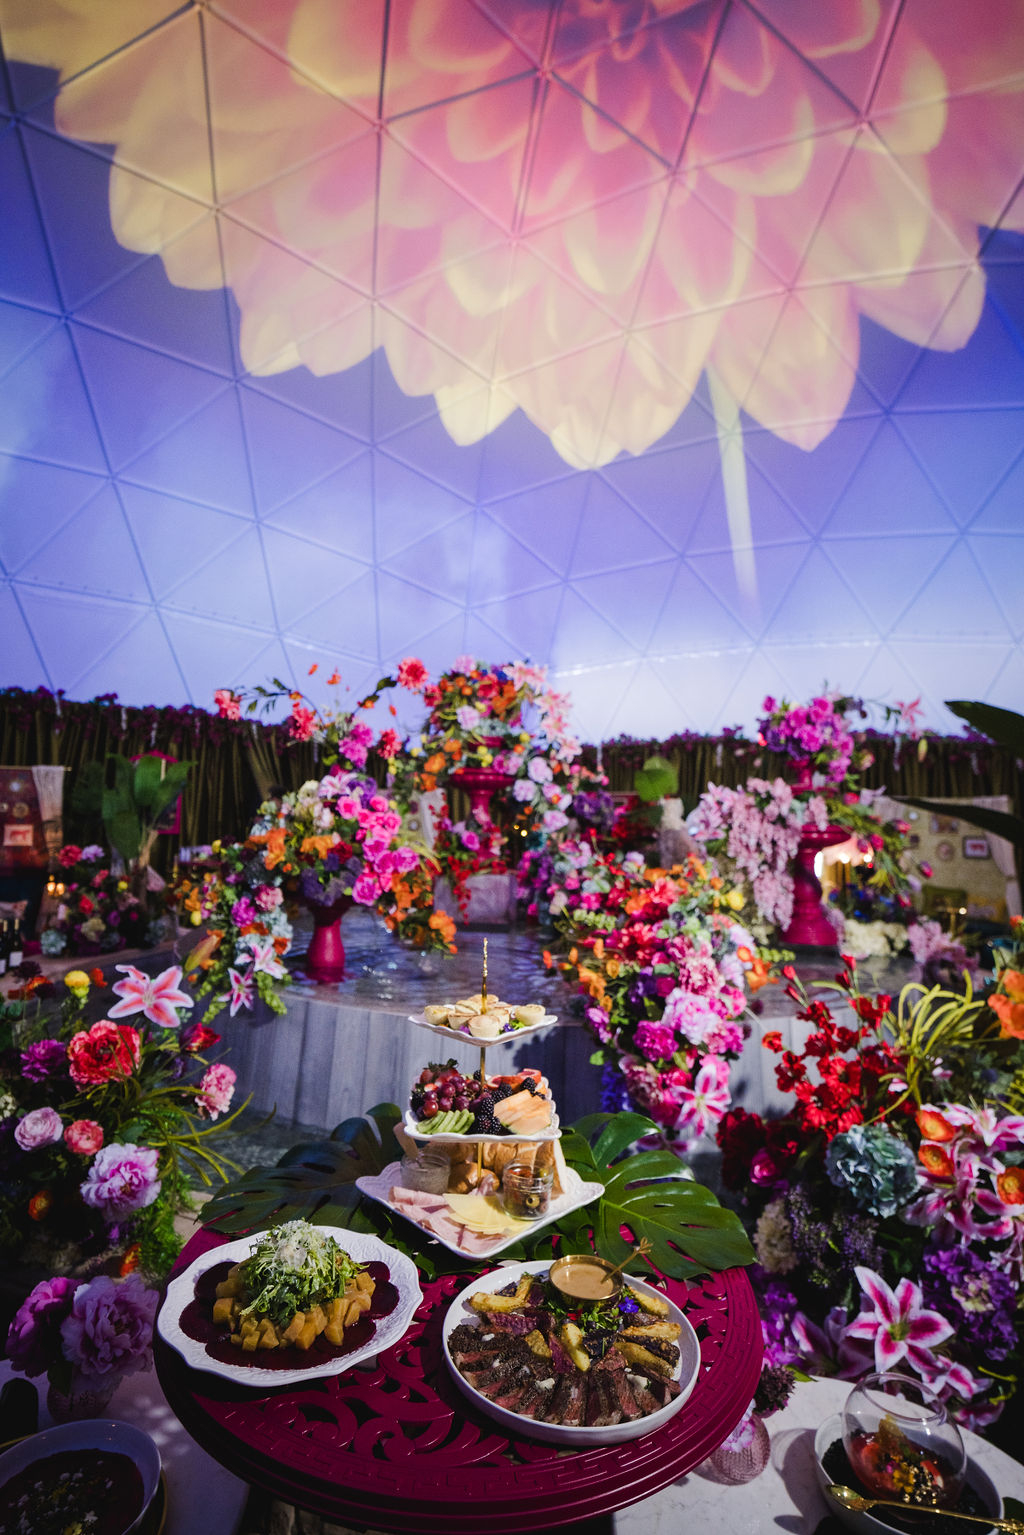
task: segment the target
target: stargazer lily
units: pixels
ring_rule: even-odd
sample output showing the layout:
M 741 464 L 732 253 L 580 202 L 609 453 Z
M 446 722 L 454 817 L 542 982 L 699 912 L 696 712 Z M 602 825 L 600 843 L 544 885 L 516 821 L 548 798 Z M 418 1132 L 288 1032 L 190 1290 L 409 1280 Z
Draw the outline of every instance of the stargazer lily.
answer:
M 945 1369 L 945 1363 L 935 1357 L 934 1350 L 953 1335 L 953 1326 L 938 1312 L 925 1307 L 922 1289 L 908 1278 L 901 1278 L 894 1291 L 876 1272 L 858 1264 L 854 1270 L 864 1296 L 870 1302 L 871 1310 L 862 1311 L 846 1329 L 846 1336 L 873 1342 L 876 1367 L 879 1372 L 893 1370 L 903 1359 L 929 1381 Z
M 193 1008 L 194 999 L 179 989 L 183 972 L 180 966 L 170 967 L 153 979 L 132 965 L 117 965 L 116 969 L 126 974 L 126 979 L 114 983 L 113 990 L 122 1000 L 108 1010 L 107 1015 L 111 1020 L 141 1012 L 151 1022 L 168 1029 L 177 1029 L 180 1023 L 176 1008 Z

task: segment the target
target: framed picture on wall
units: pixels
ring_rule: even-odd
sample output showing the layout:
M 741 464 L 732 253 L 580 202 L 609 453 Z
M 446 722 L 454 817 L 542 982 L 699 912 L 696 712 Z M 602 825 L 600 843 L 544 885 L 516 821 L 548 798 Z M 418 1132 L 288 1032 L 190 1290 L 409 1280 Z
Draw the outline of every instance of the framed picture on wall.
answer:
M 962 840 L 962 851 L 964 859 L 990 859 L 991 853 L 988 838 L 982 835 L 965 835 Z

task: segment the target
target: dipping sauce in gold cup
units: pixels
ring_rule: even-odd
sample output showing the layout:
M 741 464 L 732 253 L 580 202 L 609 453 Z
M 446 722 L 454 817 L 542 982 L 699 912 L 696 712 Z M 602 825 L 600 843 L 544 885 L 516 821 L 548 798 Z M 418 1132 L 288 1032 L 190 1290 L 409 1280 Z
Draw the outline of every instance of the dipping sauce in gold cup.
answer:
M 549 1271 L 549 1282 L 567 1299 L 582 1304 L 593 1304 L 618 1298 L 623 1290 L 622 1274 L 613 1274 L 614 1266 L 610 1261 L 591 1255 L 566 1255 L 555 1261 Z

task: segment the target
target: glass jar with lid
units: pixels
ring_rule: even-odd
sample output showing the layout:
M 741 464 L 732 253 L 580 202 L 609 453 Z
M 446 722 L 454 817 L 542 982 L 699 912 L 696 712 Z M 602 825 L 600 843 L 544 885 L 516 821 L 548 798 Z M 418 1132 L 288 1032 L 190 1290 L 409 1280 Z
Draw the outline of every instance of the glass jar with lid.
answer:
M 443 1193 L 447 1190 L 451 1167 L 448 1155 L 442 1145 L 426 1145 L 414 1155 L 403 1155 L 400 1166 L 400 1182 L 402 1187 L 422 1192 L 436 1194 Z

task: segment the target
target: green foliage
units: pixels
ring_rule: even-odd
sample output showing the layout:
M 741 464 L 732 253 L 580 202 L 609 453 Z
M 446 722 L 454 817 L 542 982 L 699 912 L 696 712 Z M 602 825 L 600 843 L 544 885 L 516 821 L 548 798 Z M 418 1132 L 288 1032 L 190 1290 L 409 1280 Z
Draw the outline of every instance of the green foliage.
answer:
M 590 1115 L 563 1133 L 561 1145 L 568 1164 L 586 1181 L 604 1184 L 600 1200 L 545 1227 L 504 1251 L 501 1257 L 516 1260 L 594 1250 L 617 1263 L 628 1256 L 634 1244 L 646 1236 L 655 1266 L 671 1277 L 684 1278 L 754 1261 L 754 1254 L 738 1216 L 722 1207 L 673 1154 L 662 1150 L 629 1153 L 633 1143 L 657 1129 L 652 1121 L 636 1113 Z M 375 1203 L 362 1199 L 354 1183 L 359 1176 L 378 1174 L 401 1153 L 392 1133 L 402 1114 L 394 1104 L 382 1104 L 338 1126 L 327 1140 L 300 1145 L 285 1154 L 274 1168 L 255 1168 L 213 1198 L 205 1209 L 206 1220 L 230 1237 L 297 1217 L 361 1231 L 372 1231 L 413 1258 L 424 1273 L 461 1272 L 472 1259 L 460 1260 Z M 633 1260 L 629 1269 L 646 1272 L 641 1260 Z M 632 1234 L 629 1241 L 620 1234 L 623 1226 Z
M 946 707 L 974 729 L 987 736 L 1018 758 L 1024 758 L 1024 715 L 981 702 L 946 701 Z M 1024 850 L 1024 817 L 984 807 L 914 798 L 901 798 L 901 802 L 936 814 L 951 815 L 992 834 L 1004 838 L 1019 850 Z
M 155 755 L 143 755 L 135 763 L 123 756 L 111 754 L 107 760 L 112 766 L 113 784 L 103 784 L 100 801 L 102 820 L 111 844 L 129 864 L 148 851 L 155 836 L 159 819 L 183 791 L 192 762 L 169 763 Z
M 665 758 L 657 755 L 647 759 L 637 772 L 634 781 L 634 791 L 640 799 L 646 803 L 654 803 L 664 798 L 677 795 L 679 780 L 678 768 Z

